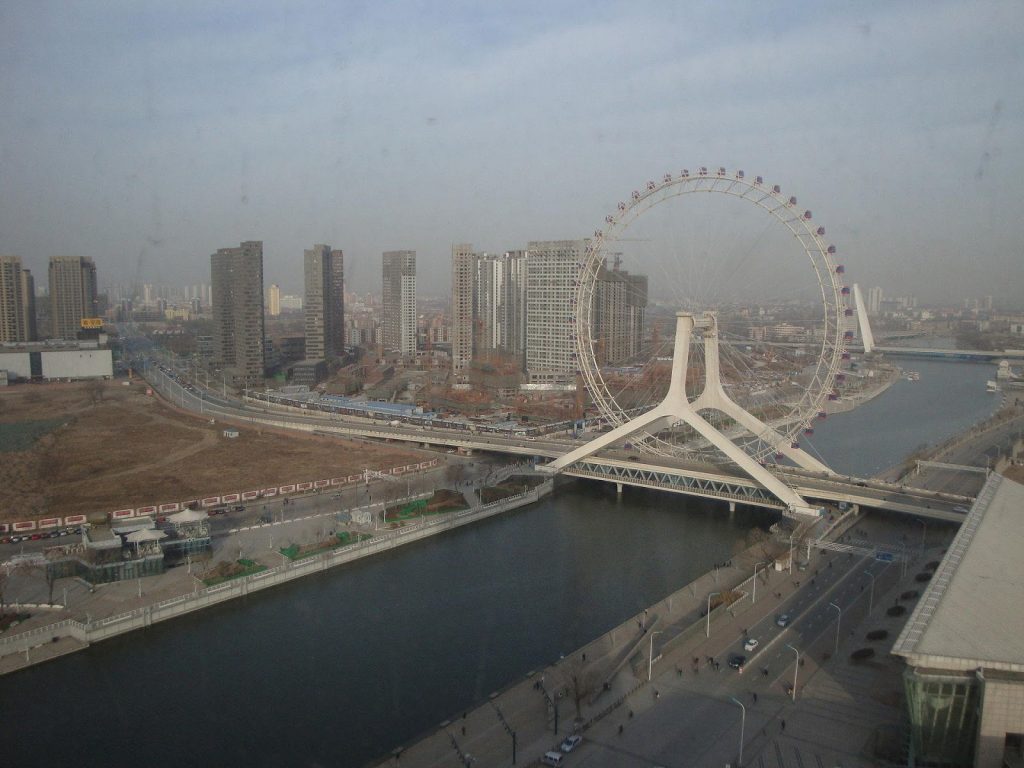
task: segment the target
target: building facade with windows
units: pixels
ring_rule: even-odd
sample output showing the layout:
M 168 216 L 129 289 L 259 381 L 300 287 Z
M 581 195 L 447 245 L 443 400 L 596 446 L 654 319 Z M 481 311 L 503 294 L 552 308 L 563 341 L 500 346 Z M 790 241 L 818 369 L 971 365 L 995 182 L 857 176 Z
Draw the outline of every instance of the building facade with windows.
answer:
M 381 322 L 383 345 L 386 352 L 397 352 L 404 356 L 415 355 L 417 346 L 416 275 L 416 252 L 410 250 L 383 252 L 383 296 Z
M 1022 531 L 1019 514 L 1024 507 L 1024 486 L 994 473 L 987 480 L 891 651 L 905 660 L 904 684 L 911 728 L 911 766 L 942 766 L 946 768 L 997 768 L 1024 763 L 1024 616 L 1019 607 L 1024 587 L 1024 568 L 1021 564 Z
M 344 318 L 344 272 L 343 251 L 333 250 L 327 245 L 318 244 L 304 253 L 305 295 L 305 328 L 307 356 L 316 359 L 337 358 L 344 354 L 345 333 Z
M 51 334 L 54 339 L 77 340 L 82 319 L 96 317 L 98 313 L 97 293 L 97 275 L 95 265 L 91 259 L 86 257 L 60 256 L 50 258 L 48 276 L 51 313 Z
M 575 342 L 576 286 L 589 243 L 587 239 L 554 241 L 532 241 L 528 243 L 525 261 L 526 287 L 525 351 L 527 373 L 531 384 L 572 384 L 579 369 Z
M 221 248 L 211 256 L 212 308 L 214 324 L 213 344 L 214 362 L 237 387 L 259 385 L 264 378 L 264 308 L 263 285 L 263 241 L 245 241 L 235 248 Z

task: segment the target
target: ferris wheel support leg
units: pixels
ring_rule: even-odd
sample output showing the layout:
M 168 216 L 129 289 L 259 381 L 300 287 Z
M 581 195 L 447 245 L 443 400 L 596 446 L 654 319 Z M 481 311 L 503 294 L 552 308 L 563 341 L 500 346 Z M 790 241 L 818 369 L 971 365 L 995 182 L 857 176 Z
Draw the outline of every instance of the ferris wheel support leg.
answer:
M 551 473 L 555 473 L 574 463 L 647 428 L 659 429 L 668 424 L 660 425 L 655 422 L 671 420 L 671 415 L 666 412 L 663 404 L 598 437 L 545 465 L 537 466 L 540 471 Z
M 737 404 L 725 392 L 721 383 L 719 349 L 719 338 L 717 330 L 717 318 L 709 313 L 703 321 L 709 325 L 704 335 L 705 357 L 705 389 L 692 406 L 696 410 L 707 409 L 716 410 L 729 416 L 752 434 L 774 447 L 777 452 L 781 453 L 799 466 L 809 471 L 833 474 L 831 469 L 799 448 L 793 448 L 788 439 Z

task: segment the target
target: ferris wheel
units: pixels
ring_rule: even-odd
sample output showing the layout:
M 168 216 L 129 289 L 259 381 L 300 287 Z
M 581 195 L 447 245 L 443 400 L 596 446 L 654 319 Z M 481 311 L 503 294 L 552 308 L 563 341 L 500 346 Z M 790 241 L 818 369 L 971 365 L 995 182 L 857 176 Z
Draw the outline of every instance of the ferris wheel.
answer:
M 647 182 L 605 218 L 604 228 L 595 232 L 579 270 L 575 332 L 581 376 L 604 423 L 618 428 L 664 401 L 678 376 L 685 401 L 702 411 L 702 417 L 755 462 L 788 459 L 807 467 L 824 468 L 804 452 L 816 421 L 826 417 L 828 400 L 838 399 L 837 385 L 845 378 L 854 326 L 842 264 L 809 210 L 778 186 L 739 171 L 701 167 Z M 617 269 L 625 253 L 628 268 L 645 269 L 650 300 L 643 348 L 610 354 L 613 343 L 607 293 L 617 281 L 636 286 Z M 634 434 L 626 445 L 630 450 L 676 456 L 716 452 L 716 447 L 684 420 L 660 420 L 654 429 Z M 687 338 L 684 352 L 672 332 L 673 317 L 692 317 L 694 344 Z M 673 352 L 689 357 L 673 375 Z M 720 394 L 707 400 L 712 389 Z

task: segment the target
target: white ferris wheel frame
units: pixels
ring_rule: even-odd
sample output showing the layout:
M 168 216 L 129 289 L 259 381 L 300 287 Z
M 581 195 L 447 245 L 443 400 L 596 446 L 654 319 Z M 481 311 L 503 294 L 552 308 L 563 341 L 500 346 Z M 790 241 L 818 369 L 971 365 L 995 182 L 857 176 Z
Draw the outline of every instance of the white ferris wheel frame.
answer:
M 812 376 L 803 394 L 793 406 L 784 428 L 774 430 L 775 434 L 791 442 L 823 412 L 829 395 L 836 395 L 834 388 L 844 355 L 848 355 L 843 321 L 848 309 L 845 298 L 849 290 L 842 282 L 844 267 L 835 261 L 836 247 L 824 241 L 825 229 L 812 223 L 812 212 L 797 206 L 797 198 L 783 194 L 779 185 L 766 184 L 759 175 L 749 180 L 741 169 L 730 175 L 724 167 L 711 172 L 701 166 L 695 173 L 685 169 L 678 175 L 665 174 L 660 182 L 648 181 L 643 190 L 634 191 L 629 202 L 620 202 L 615 213 L 605 216 L 606 229 L 596 231 L 580 267 L 576 296 L 575 330 L 577 359 L 583 380 L 603 418 L 612 426 L 620 426 L 632 419 L 619 404 L 605 381 L 596 358 L 592 323 L 597 279 L 608 246 L 646 211 L 673 198 L 694 193 L 724 194 L 753 204 L 766 212 L 786 227 L 797 241 L 814 269 L 820 288 L 823 330 L 817 362 Z M 756 435 L 753 444 L 761 445 L 751 456 L 760 461 L 778 449 L 776 436 L 767 441 Z M 640 451 L 663 453 L 653 443 L 674 451 L 668 444 L 648 432 L 636 447 Z

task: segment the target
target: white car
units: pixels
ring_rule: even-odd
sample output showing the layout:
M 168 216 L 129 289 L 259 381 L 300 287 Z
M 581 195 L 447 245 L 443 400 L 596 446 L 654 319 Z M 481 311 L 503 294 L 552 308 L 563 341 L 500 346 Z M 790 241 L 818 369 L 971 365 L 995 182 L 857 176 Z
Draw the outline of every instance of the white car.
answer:
M 561 743 L 560 748 L 563 753 L 568 753 L 574 750 L 582 741 L 582 737 L 576 734 L 574 734 L 569 736 Z
M 748 638 L 744 644 L 744 650 L 750 652 L 754 651 L 758 647 L 759 643 L 757 639 L 753 638 Z

